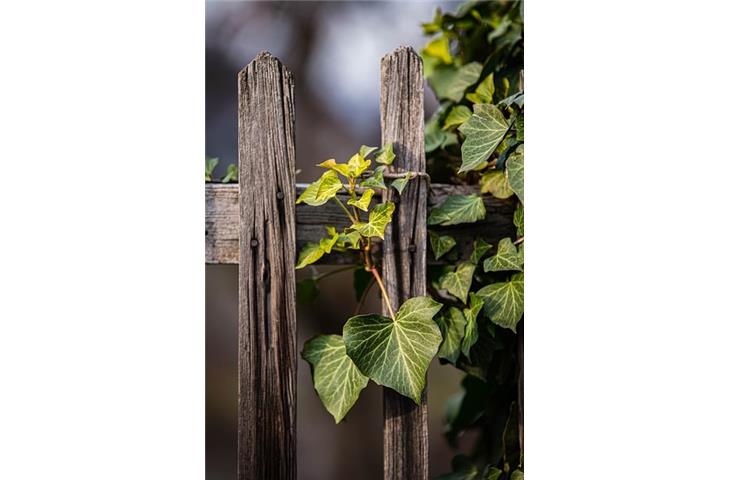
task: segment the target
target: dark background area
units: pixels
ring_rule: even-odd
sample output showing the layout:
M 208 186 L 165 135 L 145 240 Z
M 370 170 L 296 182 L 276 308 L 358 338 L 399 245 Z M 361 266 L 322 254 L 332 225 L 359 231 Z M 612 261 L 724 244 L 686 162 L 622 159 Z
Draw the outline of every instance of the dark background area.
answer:
M 206 2 L 206 153 L 221 160 L 214 176 L 222 177 L 228 164 L 237 162 L 237 72 L 262 50 L 268 50 L 293 72 L 295 80 L 297 166 L 301 170 L 296 181 L 309 183 L 322 173 L 314 164 L 331 157 L 343 163 L 363 144 L 380 144 L 379 111 L 380 57 L 401 45 L 411 45 L 418 50 L 426 41 L 419 24 L 431 19 L 437 6 L 453 11 L 459 2 Z M 354 480 L 379 478 L 382 474 L 382 389 L 371 381 L 345 420 L 337 426 L 321 404 L 313 388 L 309 365 L 301 359 L 298 368 L 298 400 L 297 411 L 299 479 L 343 479 Z M 206 271 L 206 468 L 208 480 L 235 478 L 236 432 L 237 266 L 207 266 Z M 312 306 L 298 306 L 298 346 L 316 333 L 338 333 L 356 304 L 350 271 L 325 278 L 321 283 L 322 293 Z M 432 476 L 447 472 L 454 452 L 443 439 L 443 419 L 447 398 L 458 391 L 462 374 L 456 369 L 433 362 L 429 375 L 429 418 Z M 379 300 L 373 290 L 363 311 L 379 312 Z M 427 87 L 425 113 L 429 116 L 437 103 Z M 297 275 L 302 278 L 312 275 L 306 268 Z M 328 267 L 315 267 L 323 273 Z

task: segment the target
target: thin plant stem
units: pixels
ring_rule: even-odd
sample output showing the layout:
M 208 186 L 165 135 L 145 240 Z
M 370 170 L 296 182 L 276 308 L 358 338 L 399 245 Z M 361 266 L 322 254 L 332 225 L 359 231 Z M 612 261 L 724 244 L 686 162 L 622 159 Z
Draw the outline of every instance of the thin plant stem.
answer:
M 336 202 L 342 209 L 346 214 L 349 219 L 354 223 L 356 223 L 355 219 L 351 214 L 345 205 L 335 196 L 334 198 Z
M 370 270 L 379 286 L 387 307 L 392 319 L 395 319 L 395 314 L 393 311 L 390 300 L 379 273 L 376 267 L 372 266 Z

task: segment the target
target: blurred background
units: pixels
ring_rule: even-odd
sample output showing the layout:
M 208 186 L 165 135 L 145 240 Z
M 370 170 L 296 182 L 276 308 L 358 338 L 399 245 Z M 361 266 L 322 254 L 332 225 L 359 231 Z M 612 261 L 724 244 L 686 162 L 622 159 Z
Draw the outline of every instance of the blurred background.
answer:
M 380 145 L 379 108 L 380 57 L 401 45 L 410 45 L 418 50 L 426 42 L 419 25 L 431 19 L 437 6 L 446 11 L 455 10 L 460 2 L 254 2 L 207 1 L 206 12 L 206 155 L 220 158 L 215 177 L 223 176 L 228 164 L 237 162 L 237 72 L 264 49 L 274 54 L 293 72 L 295 81 L 296 124 L 297 182 L 310 182 L 322 174 L 315 164 L 331 157 L 343 163 L 363 144 Z M 369 479 L 382 477 L 382 389 L 371 381 L 346 419 L 338 426 L 322 406 L 313 389 L 309 365 L 301 359 L 298 368 L 298 466 L 300 480 Z M 236 469 L 237 267 L 228 265 L 206 265 L 206 477 L 210 480 L 234 479 Z M 351 271 L 323 278 L 320 295 L 312 305 L 298 307 L 298 346 L 317 333 L 341 333 L 341 327 L 356 305 Z M 450 471 L 450 461 L 454 453 L 442 436 L 446 399 L 459 391 L 460 371 L 433 361 L 429 375 L 429 418 L 432 476 Z M 374 288 L 363 311 L 379 312 L 379 301 Z M 428 117 L 436 107 L 436 100 L 426 86 L 425 112 Z M 298 274 L 301 279 L 312 275 L 306 268 Z M 321 273 L 329 268 L 317 267 Z

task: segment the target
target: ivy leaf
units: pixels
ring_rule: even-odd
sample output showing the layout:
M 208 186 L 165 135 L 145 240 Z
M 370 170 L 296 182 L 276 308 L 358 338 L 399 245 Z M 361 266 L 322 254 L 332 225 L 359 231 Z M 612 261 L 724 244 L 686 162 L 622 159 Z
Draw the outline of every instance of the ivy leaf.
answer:
M 523 114 L 519 114 L 515 120 L 516 136 L 516 140 L 519 141 L 524 141 L 524 118 Z
M 468 195 L 455 195 L 449 196 L 441 206 L 432 209 L 427 221 L 428 225 L 454 225 L 464 223 L 472 223 L 484 219 L 486 215 L 486 211 L 481 197 L 475 194 Z
M 475 344 L 478 339 L 478 330 L 477 317 L 484 304 L 484 300 L 473 293 L 469 292 L 469 308 L 464 309 L 463 314 L 464 314 L 465 322 L 464 334 L 461 346 L 462 353 L 470 360 L 470 349 Z
M 511 276 L 509 281 L 491 284 L 484 287 L 477 292 L 477 295 L 483 298 L 485 302 L 484 308 L 486 313 L 493 322 L 498 325 L 516 332 L 516 327 L 523 314 L 524 308 L 524 273 L 518 273 Z
M 466 94 L 466 99 L 476 104 L 481 103 L 492 103 L 492 101 L 495 89 L 493 73 L 490 73 L 477 87 L 476 91 L 473 93 Z
M 359 150 L 359 154 L 364 158 L 365 158 L 370 154 L 376 150 L 377 150 L 377 147 L 371 147 L 366 145 L 362 145 Z
M 393 181 L 390 186 L 397 190 L 399 194 L 402 194 L 403 189 L 404 189 L 408 182 L 413 176 L 413 172 L 406 172 L 405 177 L 398 178 Z
M 359 243 L 362 237 L 357 231 L 351 231 L 339 234 L 335 247 L 341 249 L 353 248 L 354 249 L 359 249 Z
M 319 243 L 313 243 L 309 242 L 302 249 L 299 254 L 297 265 L 296 264 L 295 269 L 300 269 L 319 260 L 325 253 L 323 249 L 321 248 Z
M 478 239 L 474 241 L 472 253 L 470 257 L 470 263 L 478 264 L 483 255 L 490 249 L 492 248 L 492 245 L 488 243 L 481 239 Z
M 384 234 L 386 226 L 391 220 L 395 208 L 395 204 L 391 202 L 385 202 L 375 206 L 370 213 L 367 223 L 361 222 L 354 223 L 351 228 L 353 229 L 365 237 L 378 237 L 384 240 Z
M 524 480 L 524 473 L 520 470 L 514 470 L 511 475 L 510 478 L 510 480 Z
M 344 326 L 343 335 L 347 354 L 353 361 L 359 370 L 377 383 L 390 388 L 420 404 L 421 396 L 426 380 L 426 371 L 430 362 L 436 354 L 442 339 L 438 325 L 434 322 L 433 317 L 439 310 L 442 305 L 430 298 L 425 296 L 411 298 L 402 304 L 394 319 L 374 314 L 356 316 L 349 319 Z
M 337 194 L 337 193 L 343 186 L 338 177 L 336 172 L 332 170 L 328 170 L 316 181 L 310 184 L 299 197 L 296 202 L 298 204 L 303 202 L 309 205 L 314 206 L 322 205 Z
M 510 106 L 514 104 L 522 108 L 524 105 L 524 92 L 518 92 L 506 98 L 499 102 L 499 105 Z
M 459 298 L 465 305 L 467 301 L 467 296 L 471 285 L 476 265 L 470 262 L 462 262 L 457 267 L 456 271 L 446 273 L 441 280 L 441 286 L 451 294 Z
M 462 105 L 458 105 L 453 107 L 450 111 L 443 124 L 442 129 L 445 130 L 453 126 L 458 126 L 466 122 L 470 118 L 472 114 L 471 109 Z
M 503 472 L 499 469 L 495 467 L 491 466 L 487 469 L 489 470 L 486 472 L 485 480 L 499 480 Z M 513 478 L 515 473 L 516 472 L 513 472 Z M 519 480 L 523 480 L 522 478 Z
M 474 113 L 469 120 L 459 127 L 459 131 L 465 135 L 465 140 L 462 146 L 462 164 L 458 173 L 474 170 L 484 165 L 489 157 L 499 144 L 509 128 L 508 124 L 501 112 L 496 106 L 489 104 L 474 104 Z
M 328 231 L 332 237 L 328 238 L 324 238 L 320 239 L 319 246 L 323 252 L 329 254 L 337 242 L 339 235 L 334 229 L 330 230 L 328 227 Z
M 296 298 L 298 303 L 305 304 L 311 304 L 315 300 L 319 293 L 319 290 L 317 282 L 314 278 L 308 278 L 296 283 Z
M 363 211 L 367 212 L 372 197 L 375 192 L 372 188 L 368 188 L 362 195 L 359 200 L 352 199 L 352 198 L 347 201 L 347 204 L 354 206 Z
M 513 216 L 513 222 L 516 227 L 517 231 L 517 236 L 520 237 L 524 236 L 524 208 L 522 203 L 518 203 Z
M 430 56 L 437 59 L 446 64 L 451 64 L 453 61 L 449 48 L 448 38 L 444 36 L 440 36 L 428 43 L 421 51 L 422 55 Z
M 454 75 L 453 74 L 445 87 L 443 93 L 444 98 L 458 102 L 463 98 L 465 90 L 476 82 L 479 78 L 483 67 L 481 63 L 477 62 L 472 62 L 459 68 Z
M 438 352 L 438 357 L 447 360 L 453 364 L 457 362 L 461 351 L 461 347 L 466 320 L 461 310 L 455 307 L 450 307 L 436 319 L 442 334 L 443 340 Z
M 523 191 L 524 187 L 523 182 L 524 154 L 524 145 L 520 145 L 510 156 L 507 160 L 506 165 L 506 174 L 510 187 L 518 197 L 523 204 L 524 202 Z
M 387 165 L 391 165 L 395 159 L 395 155 L 393 151 L 392 143 L 389 143 L 383 147 L 378 153 L 375 158 L 376 163 Z
M 347 164 L 349 168 L 349 176 L 353 178 L 357 178 L 368 168 L 372 161 L 364 159 L 364 156 L 358 153 L 351 157 Z
M 346 177 L 348 177 L 349 173 L 349 168 L 347 164 L 338 164 L 335 159 L 329 159 L 325 161 L 317 164 L 317 166 L 333 170 L 337 172 Z
M 385 184 L 383 175 L 385 166 L 379 166 L 373 171 L 373 175 L 360 182 L 360 186 L 363 187 L 381 188 L 383 189 L 387 188 Z
M 216 166 L 220 160 L 216 157 L 206 157 L 205 164 L 205 181 L 213 181 L 213 174 Z
M 226 174 L 222 180 L 220 181 L 223 183 L 228 183 L 233 180 L 237 180 L 238 178 L 238 168 L 236 164 L 229 164 L 227 168 L 227 170 Z
M 434 254 L 434 258 L 437 260 L 452 249 L 456 244 L 454 238 L 448 235 L 440 235 L 433 231 L 429 230 L 428 234 L 431 247 Z
M 342 420 L 357 400 L 361 390 L 365 388 L 368 382 L 368 378 L 360 372 L 352 361 L 347 355 L 344 342 L 340 335 L 319 335 L 306 342 L 301 356 L 310 364 L 314 383 L 314 387 L 327 411 L 334 417 L 336 424 Z
M 510 238 L 502 238 L 498 245 L 496 254 L 484 260 L 483 268 L 485 272 L 512 271 L 522 271 L 522 267 L 524 263 L 523 255 L 518 250 Z
M 483 173 L 480 180 L 481 192 L 484 193 L 491 193 L 495 198 L 506 199 L 513 195 L 513 191 L 511 189 L 507 180 L 504 170 L 490 170 Z

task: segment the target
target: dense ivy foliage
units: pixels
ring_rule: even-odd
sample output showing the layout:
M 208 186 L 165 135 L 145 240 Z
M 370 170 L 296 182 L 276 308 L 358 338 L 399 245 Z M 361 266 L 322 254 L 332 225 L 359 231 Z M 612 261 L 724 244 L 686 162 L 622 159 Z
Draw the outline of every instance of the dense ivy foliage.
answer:
M 429 238 L 434 258 L 445 261 L 448 265 L 429 268 L 430 294 L 444 306 L 436 318 L 444 339 L 438 351 L 438 359 L 465 372 L 461 391 L 448 401 L 446 417 L 446 435 L 452 446 L 465 452 L 454 458 L 452 473 L 438 477 L 442 480 L 473 479 L 510 480 L 523 478 L 522 377 L 522 327 L 524 288 L 524 212 L 523 165 L 524 161 L 523 20 L 522 2 L 490 2 L 467 2 L 454 13 L 437 12 L 432 21 L 423 25 L 424 32 L 432 38 L 421 51 L 426 77 L 439 102 L 439 108 L 426 124 L 426 148 L 429 173 L 434 181 L 478 185 L 482 195 L 490 195 L 514 203 L 514 237 L 502 239 L 494 246 L 476 239 L 471 257 L 465 261 L 456 261 L 456 241 L 448 235 L 429 231 Z M 428 225 L 449 225 L 476 222 L 490 215 L 480 197 L 454 195 L 430 212 Z M 477 439 L 467 451 L 460 440 L 465 432 L 477 433 Z

